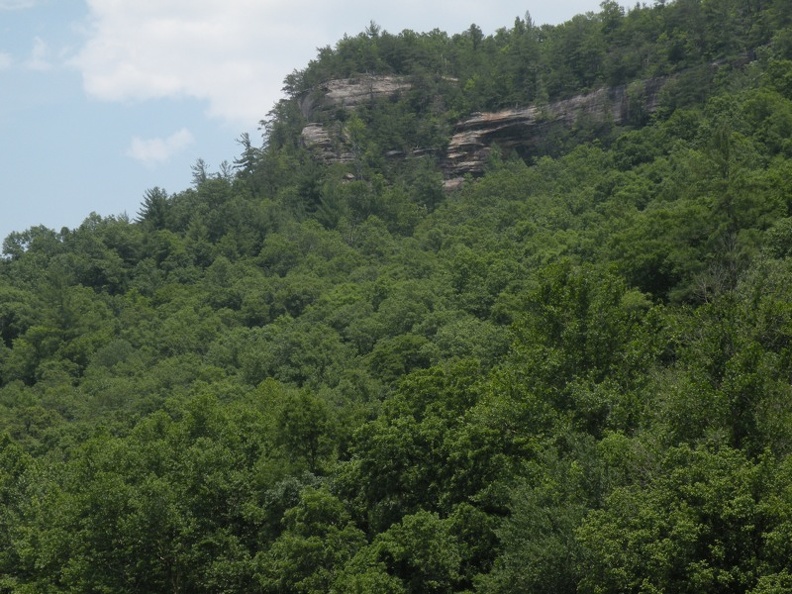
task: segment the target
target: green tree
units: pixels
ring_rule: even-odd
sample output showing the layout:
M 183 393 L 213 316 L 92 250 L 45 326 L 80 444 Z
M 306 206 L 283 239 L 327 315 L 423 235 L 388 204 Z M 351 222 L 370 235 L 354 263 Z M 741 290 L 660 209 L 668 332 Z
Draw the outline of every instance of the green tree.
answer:
M 301 493 L 299 504 L 285 513 L 283 519 L 285 530 L 267 551 L 259 554 L 257 560 L 259 581 L 264 592 L 277 592 L 322 593 L 330 591 L 330 585 L 346 562 L 366 543 L 364 533 L 355 527 L 342 502 L 325 490 L 308 488 Z
M 648 484 L 617 488 L 607 499 L 603 509 L 591 512 L 578 531 L 578 537 L 587 552 L 582 568 L 579 592 L 620 592 L 659 591 L 698 592 L 703 591 L 734 592 L 745 591 L 755 585 L 757 561 L 761 553 L 760 512 L 757 502 L 760 467 L 749 462 L 736 450 L 724 449 L 717 451 L 684 447 L 667 450 L 662 469 Z

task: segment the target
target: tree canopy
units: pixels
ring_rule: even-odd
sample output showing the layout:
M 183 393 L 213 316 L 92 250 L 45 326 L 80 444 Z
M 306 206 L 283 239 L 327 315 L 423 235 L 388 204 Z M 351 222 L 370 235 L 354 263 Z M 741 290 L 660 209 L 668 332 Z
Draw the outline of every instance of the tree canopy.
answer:
M 487 36 L 475 25 L 458 34 L 384 31 L 374 23 L 358 36 L 344 38 L 284 80 L 287 97 L 265 118 L 260 146 L 244 135 L 234 166 L 195 163 L 193 186 L 171 193 L 159 187 L 145 191 L 137 217 L 89 215 L 76 229 L 29 228 L 6 237 L 0 262 L 0 592 L 518 593 L 785 592 L 792 588 L 792 98 L 792 11 L 783 0 L 677 0 L 624 10 L 615 1 L 557 26 L 536 26 L 527 15 Z M 580 122 L 546 135 L 531 153 L 494 146 L 484 172 L 453 188 L 443 186 L 443 152 L 455 122 L 473 112 L 549 103 L 616 85 L 634 94 L 636 111 L 620 122 Z M 324 161 L 301 140 L 306 104 L 328 81 L 364 75 L 403 75 L 412 85 L 396 96 L 314 114 L 354 148 L 345 162 Z M 645 81 L 663 80 L 653 105 L 640 95 Z

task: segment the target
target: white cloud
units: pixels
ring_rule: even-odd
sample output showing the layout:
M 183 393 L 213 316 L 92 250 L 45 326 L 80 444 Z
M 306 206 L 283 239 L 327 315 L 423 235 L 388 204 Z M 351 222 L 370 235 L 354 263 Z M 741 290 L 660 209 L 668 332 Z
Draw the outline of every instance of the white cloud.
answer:
M 85 89 L 90 96 L 105 100 L 142 100 L 167 97 L 191 97 L 208 101 L 209 114 L 239 124 L 254 125 L 265 116 L 279 96 L 283 78 L 298 64 L 304 65 L 313 54 L 315 36 L 305 28 L 289 23 L 290 18 L 283 9 L 288 5 L 285 1 L 263 2 L 255 0 L 140 0 L 134 2 L 119 2 L 112 0 L 88 0 L 93 22 L 89 38 L 73 62 L 82 72 Z M 294 65 L 286 66 L 283 60 L 294 60 L 292 45 L 302 36 L 307 50 Z
M 0 71 L 7 69 L 11 67 L 13 63 L 13 57 L 9 54 L 4 52 L 0 52 Z
M 170 157 L 179 152 L 194 142 L 194 138 L 188 129 L 184 128 L 165 138 L 142 139 L 138 137 L 133 138 L 126 154 L 130 157 L 141 162 L 147 166 L 152 166 L 168 161 Z
M 190 97 L 207 101 L 209 114 L 233 123 L 252 127 L 267 114 L 280 97 L 283 78 L 296 68 L 304 68 L 316 55 L 316 48 L 334 44 L 346 33 L 357 35 L 373 20 L 386 30 L 396 34 L 406 28 L 421 32 L 438 28 L 451 34 L 466 30 L 474 22 L 489 34 L 499 27 L 510 27 L 516 17 L 530 10 L 536 22 L 559 22 L 586 10 L 596 10 L 600 0 L 563 0 L 550 4 L 536 0 L 527 0 L 527 5 L 516 9 L 513 0 L 433 0 L 407 0 L 373 3 L 368 0 L 189 0 L 86 0 L 89 10 L 89 26 L 86 42 L 71 63 L 81 70 L 85 91 L 93 97 L 108 101 L 137 100 L 170 97 Z
M 38 71 L 43 71 L 51 69 L 52 66 L 48 59 L 50 52 L 48 45 L 39 36 L 34 38 L 33 48 L 29 57 L 23 64 L 26 69 Z

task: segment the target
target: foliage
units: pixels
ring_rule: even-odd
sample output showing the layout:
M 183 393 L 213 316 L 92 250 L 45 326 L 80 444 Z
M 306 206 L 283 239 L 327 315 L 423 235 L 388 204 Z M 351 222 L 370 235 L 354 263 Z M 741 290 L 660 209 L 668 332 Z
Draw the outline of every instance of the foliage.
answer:
M 198 160 L 191 187 L 172 194 L 156 187 L 145 192 L 137 218 L 89 215 L 77 229 L 35 227 L 8 235 L 0 262 L 0 590 L 12 592 L 438 592 L 788 592 L 792 535 L 792 259 L 792 33 L 788 1 L 678 0 L 625 10 L 613 1 L 558 26 L 536 26 L 527 15 L 487 36 L 475 24 L 462 33 L 388 33 L 373 23 L 360 35 L 346 37 L 285 79 L 286 96 L 262 123 L 263 145 L 242 136 L 240 158 L 214 172 Z M 485 173 L 444 190 L 442 159 L 455 122 L 474 111 L 546 103 L 607 86 L 620 88 L 630 112 L 620 126 L 582 121 L 562 132 L 550 129 L 532 154 L 494 150 Z M 344 163 L 328 164 L 300 142 L 307 112 L 328 80 L 365 74 L 403 75 L 412 87 L 389 99 L 364 102 L 353 110 L 317 108 L 312 115 L 347 139 L 352 149 Z

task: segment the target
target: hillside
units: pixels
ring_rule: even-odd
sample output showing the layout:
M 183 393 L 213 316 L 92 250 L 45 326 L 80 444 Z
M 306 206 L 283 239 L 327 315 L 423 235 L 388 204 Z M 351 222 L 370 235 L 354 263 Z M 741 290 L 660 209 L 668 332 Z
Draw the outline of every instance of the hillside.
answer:
M 241 137 L 239 157 L 216 173 L 197 161 L 192 186 L 171 195 L 158 187 L 147 190 L 136 218 L 90 216 L 76 229 L 31 228 L 6 237 L 0 262 L 0 592 L 461 593 L 786 592 L 792 590 L 792 134 L 792 9 L 787 1 L 678 0 L 624 11 L 613 1 L 561 25 L 536 27 L 527 16 L 487 37 L 475 25 L 461 33 L 387 33 L 375 25 L 328 48 L 284 81 L 287 96 L 262 120 L 263 144 Z

